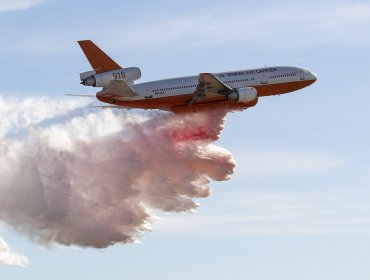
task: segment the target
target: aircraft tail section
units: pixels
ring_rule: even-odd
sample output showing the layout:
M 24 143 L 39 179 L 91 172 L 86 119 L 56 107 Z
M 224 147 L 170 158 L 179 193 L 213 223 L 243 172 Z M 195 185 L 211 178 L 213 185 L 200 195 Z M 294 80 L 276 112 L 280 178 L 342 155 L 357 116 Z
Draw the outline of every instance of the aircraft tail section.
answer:
M 78 41 L 78 43 L 92 67 L 97 74 L 109 71 L 121 69 L 123 68 L 119 65 L 113 60 L 104 52 L 90 40 L 81 40 L 83 41 Z

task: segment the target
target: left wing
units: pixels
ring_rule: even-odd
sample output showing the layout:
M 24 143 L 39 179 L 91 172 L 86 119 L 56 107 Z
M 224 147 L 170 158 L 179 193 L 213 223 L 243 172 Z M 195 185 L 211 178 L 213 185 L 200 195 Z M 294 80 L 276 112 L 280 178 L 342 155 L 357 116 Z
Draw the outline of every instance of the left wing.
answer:
M 231 88 L 220 80 L 214 75 L 210 73 L 201 73 L 199 76 L 199 82 L 191 100 L 188 105 L 192 105 L 195 102 L 204 99 L 207 95 L 212 94 L 214 95 L 217 94 L 225 95 L 233 90 Z
M 214 75 L 210 73 L 201 73 L 199 76 L 199 82 L 204 84 L 205 89 L 212 92 L 224 95 L 232 90 L 232 88 L 231 88 L 220 80 Z

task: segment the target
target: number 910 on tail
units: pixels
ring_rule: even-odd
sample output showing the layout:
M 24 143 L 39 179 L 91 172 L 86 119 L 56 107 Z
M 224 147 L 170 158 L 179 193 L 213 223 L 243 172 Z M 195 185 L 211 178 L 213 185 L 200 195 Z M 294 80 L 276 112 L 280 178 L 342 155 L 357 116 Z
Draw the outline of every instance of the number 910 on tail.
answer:
M 140 68 L 136 67 L 128 67 L 130 68 L 120 69 L 100 73 L 96 73 L 94 70 L 86 72 L 80 74 L 81 84 L 86 86 L 99 87 L 108 87 L 110 80 L 124 80 L 127 82 L 132 84 L 135 81 L 141 79 L 141 73 Z

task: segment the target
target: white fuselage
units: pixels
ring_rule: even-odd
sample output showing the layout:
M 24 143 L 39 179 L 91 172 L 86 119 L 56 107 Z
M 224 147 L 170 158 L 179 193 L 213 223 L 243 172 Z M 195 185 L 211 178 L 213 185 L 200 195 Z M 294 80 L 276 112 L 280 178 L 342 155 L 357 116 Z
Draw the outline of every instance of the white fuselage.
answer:
M 129 96 L 112 93 L 109 89 L 104 89 L 96 94 L 99 101 L 124 107 L 151 109 L 164 109 L 168 108 L 173 111 L 176 108 L 187 106 L 191 104 L 199 106 L 202 105 L 215 105 L 215 103 L 223 103 L 229 107 L 242 108 L 247 108 L 253 106 L 257 103 L 259 97 L 265 96 L 278 95 L 298 90 L 308 86 L 316 81 L 316 75 L 308 70 L 303 68 L 282 66 L 235 71 L 215 73 L 211 74 L 207 73 L 203 75 L 211 75 L 231 91 L 238 91 L 240 96 L 240 91 L 250 91 L 242 99 L 238 97 L 236 100 L 228 100 L 228 95 L 213 91 L 207 91 L 204 98 L 201 97 L 197 98 L 194 94 L 202 91 L 198 87 L 200 84 L 200 77 L 202 73 L 198 76 L 181 77 L 154 81 L 137 84 L 131 83 L 131 90 L 136 94 Z M 250 96 L 253 96 L 253 91 L 255 91 L 255 97 L 250 103 Z M 243 100 L 249 101 L 244 104 Z
M 262 86 L 296 82 L 314 80 L 316 80 L 316 75 L 306 69 L 295 67 L 284 67 L 270 67 L 255 69 L 227 72 L 215 73 L 214 75 L 225 84 L 232 88 L 238 88 Z M 192 94 L 196 88 L 198 83 L 198 76 L 190 76 L 186 77 L 180 77 L 176 78 L 159 80 L 132 85 L 132 87 L 139 96 L 128 98 L 131 100 L 138 100 L 148 98 L 156 98 L 176 96 L 181 95 Z M 122 98 L 122 100 L 127 100 L 127 98 Z

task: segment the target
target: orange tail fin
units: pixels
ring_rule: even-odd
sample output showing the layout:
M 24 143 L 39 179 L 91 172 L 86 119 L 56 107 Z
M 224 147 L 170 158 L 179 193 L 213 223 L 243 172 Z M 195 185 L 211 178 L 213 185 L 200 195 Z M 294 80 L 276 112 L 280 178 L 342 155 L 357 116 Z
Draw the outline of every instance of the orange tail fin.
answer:
M 113 70 L 121 69 L 122 67 L 119 65 L 113 60 L 105 53 L 90 40 L 85 40 L 81 41 L 77 41 L 83 51 L 88 60 L 92 67 L 96 72 L 96 73 L 100 73 Z

